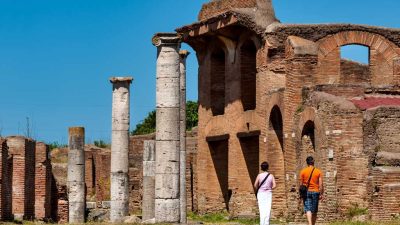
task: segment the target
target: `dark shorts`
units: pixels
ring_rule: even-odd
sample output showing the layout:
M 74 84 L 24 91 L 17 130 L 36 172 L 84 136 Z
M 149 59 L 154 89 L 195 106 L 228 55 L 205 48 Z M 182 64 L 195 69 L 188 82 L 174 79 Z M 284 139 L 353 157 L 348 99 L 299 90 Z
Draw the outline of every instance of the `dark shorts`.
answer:
M 317 213 L 318 211 L 319 197 L 320 193 L 318 192 L 307 192 L 307 197 L 303 200 L 304 202 L 304 211 L 305 213 L 309 211 L 312 213 Z

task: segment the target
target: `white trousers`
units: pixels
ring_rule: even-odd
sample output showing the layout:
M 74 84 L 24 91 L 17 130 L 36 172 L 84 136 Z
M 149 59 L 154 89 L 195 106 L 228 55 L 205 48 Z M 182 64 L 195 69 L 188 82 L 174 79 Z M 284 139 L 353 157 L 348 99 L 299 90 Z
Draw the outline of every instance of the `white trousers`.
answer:
M 259 208 L 260 216 L 260 225 L 269 225 L 270 223 L 269 224 L 270 219 L 272 202 L 272 192 L 259 192 L 257 196 Z

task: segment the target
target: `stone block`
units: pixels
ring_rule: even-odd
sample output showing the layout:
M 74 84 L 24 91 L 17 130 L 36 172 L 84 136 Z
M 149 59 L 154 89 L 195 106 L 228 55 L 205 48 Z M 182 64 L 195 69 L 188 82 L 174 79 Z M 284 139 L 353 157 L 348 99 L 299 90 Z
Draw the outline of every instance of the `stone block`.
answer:
M 105 209 L 109 209 L 111 205 L 111 201 L 102 201 L 101 204 L 102 208 Z
M 85 207 L 85 202 L 73 202 L 69 201 L 69 223 L 84 223 Z
M 144 161 L 143 164 L 143 177 L 154 177 L 155 175 L 155 161 Z
M 111 210 L 110 211 L 110 221 L 112 221 L 114 223 L 119 222 L 123 222 L 124 217 L 128 215 L 129 206 L 127 201 L 113 201 L 112 199 L 110 206 Z
M 179 173 L 177 174 L 156 174 L 155 179 L 155 198 L 157 199 L 161 198 L 166 199 L 170 199 L 179 198 Z
M 68 160 L 69 164 L 80 165 L 84 165 L 85 161 L 84 152 L 83 148 L 81 149 L 69 149 L 68 154 Z
M 86 202 L 86 209 L 93 209 L 97 208 L 97 206 L 96 202 Z
M 143 161 L 155 161 L 155 141 L 153 140 L 146 140 L 145 142 L 144 140 L 143 155 Z
M 125 173 L 111 173 L 111 202 L 116 201 L 127 201 L 129 197 L 129 184 L 128 175 Z
M 156 137 L 157 141 L 160 140 L 173 140 L 177 141 L 180 139 L 179 134 L 179 127 L 180 115 L 179 108 L 158 108 L 156 114 Z
M 84 178 L 85 174 L 84 164 L 80 165 L 73 164 L 69 164 L 68 166 L 67 177 L 67 181 L 72 182 L 84 182 Z
M 156 199 L 155 202 L 155 214 L 156 222 L 171 222 L 169 223 L 179 222 L 180 218 L 180 204 L 179 199 Z
M 180 79 L 178 78 L 157 78 L 156 83 L 157 81 L 156 88 L 156 106 L 157 108 L 168 107 L 179 107 L 180 103 Z
M 83 182 L 79 182 L 71 181 L 67 183 L 69 184 L 68 185 L 69 200 L 70 204 L 72 202 L 85 202 L 85 183 Z
M 156 144 L 156 154 L 155 169 L 156 173 L 171 173 L 175 174 L 179 173 L 179 157 L 180 149 L 179 142 L 177 141 L 157 141 Z

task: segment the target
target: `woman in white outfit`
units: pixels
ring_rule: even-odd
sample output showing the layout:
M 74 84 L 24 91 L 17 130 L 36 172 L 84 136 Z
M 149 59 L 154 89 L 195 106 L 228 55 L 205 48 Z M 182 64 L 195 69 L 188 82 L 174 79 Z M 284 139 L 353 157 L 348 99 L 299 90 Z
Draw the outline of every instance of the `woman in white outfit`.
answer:
M 255 188 L 258 201 L 260 216 L 260 225 L 269 225 L 270 216 L 271 212 L 272 200 L 272 190 L 275 189 L 276 185 L 275 179 L 273 175 L 267 172 L 269 167 L 269 165 L 266 161 L 261 164 L 261 168 L 262 172 L 258 175 L 254 184 L 254 188 Z

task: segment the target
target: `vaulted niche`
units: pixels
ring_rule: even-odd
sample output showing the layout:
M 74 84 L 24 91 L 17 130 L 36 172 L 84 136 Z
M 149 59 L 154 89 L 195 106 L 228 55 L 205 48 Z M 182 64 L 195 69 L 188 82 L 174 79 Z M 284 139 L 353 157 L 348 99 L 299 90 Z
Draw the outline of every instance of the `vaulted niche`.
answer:
M 210 99 L 213 116 L 222 115 L 224 114 L 225 102 L 225 52 L 220 48 L 216 48 L 213 52 L 211 56 L 211 88 Z
M 351 84 L 370 83 L 371 81 L 370 62 L 369 58 L 370 52 L 370 48 L 362 45 L 345 45 L 340 48 L 341 57 L 340 66 L 340 84 Z
M 250 39 L 241 45 L 240 51 L 240 55 L 241 85 L 241 99 L 244 111 L 250 110 L 254 110 L 256 107 L 256 75 L 257 71 L 256 66 L 256 56 L 257 52 L 256 48 L 254 44 Z

